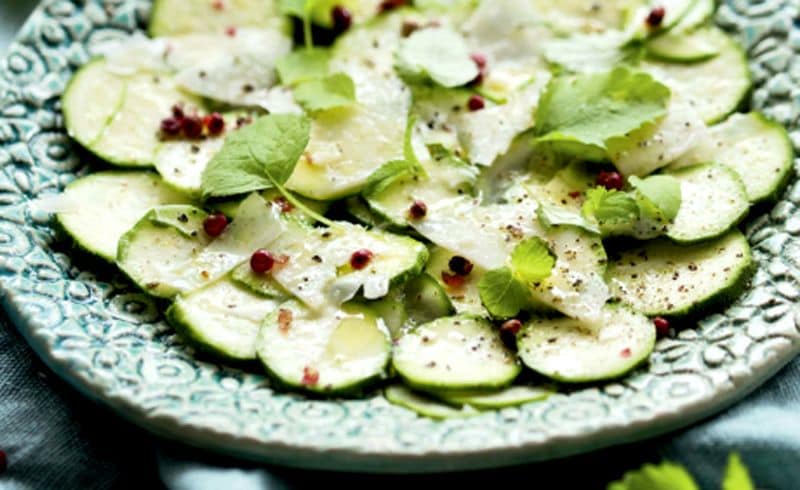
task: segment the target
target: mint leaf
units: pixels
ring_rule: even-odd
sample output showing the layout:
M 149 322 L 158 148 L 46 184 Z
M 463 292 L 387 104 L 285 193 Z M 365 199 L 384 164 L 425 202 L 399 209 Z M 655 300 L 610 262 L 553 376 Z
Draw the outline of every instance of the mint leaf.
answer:
M 555 264 L 555 258 L 551 253 L 545 241 L 537 237 L 532 237 L 524 240 L 517 245 L 513 251 L 510 258 L 512 271 L 514 276 L 524 283 L 531 284 L 540 281 L 549 277 Z
M 230 196 L 280 186 L 288 180 L 308 143 L 310 135 L 310 121 L 304 116 L 288 114 L 275 114 L 261 117 L 249 125 L 228 135 L 222 149 L 212 158 L 202 176 L 201 190 L 204 198 Z
M 676 217 L 681 206 L 682 198 L 681 189 L 679 181 L 672 176 L 664 175 L 656 175 L 641 179 L 633 175 L 629 178 L 629 182 L 636 190 L 649 204 L 653 205 L 664 218 L 669 222 Z
M 529 305 L 529 290 L 516 279 L 508 267 L 488 271 L 479 282 L 479 291 L 482 302 L 487 309 L 495 318 L 512 318 Z
M 583 206 L 582 212 L 584 216 L 594 218 L 600 226 L 631 223 L 639 218 L 639 206 L 633 198 L 625 193 L 614 190 L 608 190 L 602 187 L 597 187 L 587 192 L 587 199 Z
M 722 490 L 755 490 L 755 487 L 747 469 L 744 465 L 738 453 L 732 453 L 729 457 L 725 475 L 722 486 Z
M 465 85 L 475 79 L 479 73 L 478 67 L 470 57 L 470 52 L 463 38 L 452 29 L 444 27 L 419 29 L 402 41 L 396 55 L 395 65 L 399 74 L 408 80 L 414 82 L 424 82 L 429 80 L 441 86 L 451 88 Z
M 291 86 L 301 82 L 323 77 L 327 75 L 331 55 L 329 49 L 319 48 L 304 48 L 292 52 L 280 59 L 276 63 L 276 68 L 282 84 Z
M 567 152 L 585 154 L 588 146 L 593 157 L 606 154 L 608 140 L 617 137 L 622 137 L 632 131 L 665 115 L 670 97 L 670 90 L 646 73 L 633 71 L 625 67 L 620 67 L 608 72 L 576 75 L 561 76 L 552 80 L 542 96 L 536 112 L 536 133 L 538 142 L 551 142 L 559 145 Z
M 664 462 L 659 465 L 648 464 L 637 470 L 627 472 L 624 476 L 622 480 L 610 483 L 607 487 L 607 490 L 699 490 L 699 488 L 691 476 L 682 466 L 668 462 Z
M 544 227 L 549 228 L 556 226 L 574 226 L 598 235 L 601 231 L 595 224 L 591 223 L 578 213 L 575 213 L 561 207 L 545 203 L 540 203 L 537 209 L 537 215 L 540 222 Z
M 347 106 L 353 103 L 356 97 L 355 90 L 355 86 L 351 78 L 347 75 L 343 73 L 337 73 L 323 78 L 306 81 L 298 84 L 294 92 L 294 99 L 309 112 L 317 112 Z

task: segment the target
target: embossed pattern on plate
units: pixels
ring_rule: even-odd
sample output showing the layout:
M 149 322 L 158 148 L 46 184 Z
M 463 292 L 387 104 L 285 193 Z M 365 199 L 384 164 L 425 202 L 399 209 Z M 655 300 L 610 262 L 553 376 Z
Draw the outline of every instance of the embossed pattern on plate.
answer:
M 150 3 L 139 0 L 45 0 L 28 21 L 0 66 L 0 283 L 7 309 L 28 341 L 53 369 L 87 394 L 153 432 L 187 443 L 250 458 L 300 466 L 346 470 L 387 471 L 428 471 L 485 467 L 556 457 L 638 439 L 681 427 L 719 410 L 747 394 L 800 352 L 797 302 L 800 293 L 800 184 L 793 182 L 783 200 L 765 214 L 750 221 L 746 226 L 760 268 L 748 293 L 727 311 L 702 320 L 698 328 L 659 342 L 650 365 L 617 382 L 580 388 L 528 406 L 488 413 L 477 418 L 436 422 L 421 418 L 378 397 L 349 401 L 320 401 L 272 391 L 264 377 L 198 360 L 163 321 L 155 304 L 107 267 L 78 267 L 57 241 L 48 216 L 31 210 L 29 203 L 38 196 L 59 192 L 71 180 L 87 171 L 63 129 L 59 96 L 73 71 L 91 57 L 98 41 L 127 36 L 144 25 Z M 743 41 L 750 54 L 756 84 L 752 105 L 788 126 L 795 146 L 800 148 L 800 28 L 791 22 L 800 14 L 799 0 L 726 1 L 720 8 L 717 21 Z

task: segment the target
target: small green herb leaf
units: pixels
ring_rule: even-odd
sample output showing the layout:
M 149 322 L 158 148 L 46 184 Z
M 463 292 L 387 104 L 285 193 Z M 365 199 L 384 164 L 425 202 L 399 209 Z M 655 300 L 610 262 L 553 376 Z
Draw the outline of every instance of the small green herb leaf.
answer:
M 730 455 L 725 475 L 722 486 L 722 490 L 754 490 L 755 487 L 747 469 L 744 465 L 738 453 L 734 453 Z
M 516 279 L 509 268 L 504 267 L 487 272 L 479 283 L 479 291 L 482 302 L 487 309 L 495 318 L 512 318 L 529 305 L 529 292 L 525 285 Z
M 625 193 L 614 190 L 608 190 L 602 187 L 597 187 L 587 192 L 587 199 L 583 206 L 582 212 L 584 216 L 594 218 L 600 225 L 628 223 L 635 221 L 639 216 L 639 206 L 633 198 Z
M 511 269 L 515 277 L 524 283 L 530 284 L 540 281 L 549 277 L 555 264 L 555 258 L 551 253 L 545 241 L 537 237 L 530 237 L 519 243 L 512 252 L 510 260 L 511 265 Z
M 549 228 L 556 226 L 575 226 L 592 233 L 599 234 L 600 230 L 595 224 L 591 223 L 578 213 L 572 212 L 559 206 L 544 203 L 540 203 L 537 209 L 537 215 L 540 222 L 544 227 Z
M 304 116 L 285 114 L 275 114 L 261 117 L 249 125 L 230 134 L 226 139 L 222 149 L 212 158 L 202 177 L 202 193 L 204 198 L 230 196 L 279 186 L 286 182 L 293 172 L 297 162 L 308 144 L 310 132 L 310 121 Z
M 324 77 L 328 74 L 328 68 L 331 55 L 329 50 L 324 48 L 304 48 L 292 52 L 277 61 L 276 68 L 282 84 L 292 86 L 298 83 Z
M 429 80 L 441 86 L 451 88 L 465 85 L 475 79 L 479 73 L 478 67 L 470 57 L 470 53 L 464 40 L 460 35 L 451 29 L 443 27 L 420 29 L 402 41 L 396 56 L 396 68 L 399 73 L 408 80 L 414 82 L 424 82 Z
M 589 149 L 593 155 L 604 154 L 607 148 L 606 144 L 609 139 L 622 136 L 665 115 L 670 97 L 670 90 L 646 73 L 633 71 L 625 67 L 619 67 L 609 72 L 564 76 L 553 79 L 542 96 L 536 114 L 536 127 L 537 141 L 559 144 L 568 152 L 579 151 L 584 157 Z
M 361 194 L 368 196 L 378 194 L 384 191 L 388 188 L 398 179 L 404 176 L 412 175 L 414 171 L 414 164 L 406 160 L 394 160 L 383 165 L 370 175 Z
M 641 179 L 635 176 L 629 177 L 629 182 L 643 198 L 654 205 L 663 217 L 668 221 L 674 219 L 677 215 L 681 205 L 682 199 L 681 189 L 679 181 L 672 176 L 664 175 L 657 175 Z
M 343 73 L 337 73 L 323 78 L 305 81 L 297 85 L 294 94 L 295 100 L 309 112 L 318 112 L 336 108 L 345 107 L 353 103 L 356 97 L 355 86 L 351 78 L 347 75 Z
M 622 480 L 610 483 L 607 488 L 609 490 L 700 490 L 692 477 L 682 466 L 669 462 L 664 462 L 659 465 L 648 464 L 637 470 L 630 471 L 625 474 Z

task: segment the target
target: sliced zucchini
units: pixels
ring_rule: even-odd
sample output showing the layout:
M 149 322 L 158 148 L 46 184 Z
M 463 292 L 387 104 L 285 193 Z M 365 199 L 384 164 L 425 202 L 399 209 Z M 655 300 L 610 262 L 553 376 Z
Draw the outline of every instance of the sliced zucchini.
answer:
M 304 224 L 311 225 L 316 224 L 316 218 L 306 215 L 300 208 L 296 207 L 287 201 L 280 192 L 274 189 L 268 189 L 260 193 L 263 199 L 279 207 L 283 216 Z M 209 203 L 212 208 L 225 214 L 230 217 L 235 218 L 241 205 L 245 200 L 241 199 L 239 200 L 232 200 Z M 331 203 L 324 201 L 316 201 L 300 197 L 296 197 L 302 204 L 318 214 L 323 215 L 327 212 Z
M 375 230 L 367 230 L 359 226 L 339 221 L 335 226 L 328 228 L 310 228 L 299 224 L 287 223 L 287 231 L 268 248 L 274 254 L 287 257 L 286 263 L 272 272 L 272 276 L 288 291 L 311 308 L 320 309 L 331 303 L 338 305 L 350 300 L 360 291 L 365 299 L 371 300 L 383 297 L 388 293 L 391 286 L 403 283 L 420 272 L 427 260 L 428 252 L 424 245 L 410 238 Z M 355 269 L 350 265 L 353 254 L 360 250 L 368 251 L 371 255 L 366 265 L 361 269 Z
M 634 30 L 639 38 L 643 37 L 656 35 L 660 35 L 677 27 L 683 19 L 692 9 L 697 0 L 651 0 L 643 2 L 636 2 L 640 5 L 633 4 L 627 1 L 627 5 L 631 7 L 638 7 L 628 17 L 628 25 L 625 30 Z M 665 15 L 657 28 L 654 28 L 647 24 L 647 19 L 652 9 L 659 7 L 664 9 Z
M 283 301 L 289 299 L 290 295 L 270 274 L 257 274 L 252 269 L 248 261 L 234 268 L 231 273 L 230 280 L 235 283 L 261 296 Z
M 453 157 L 445 157 L 440 160 L 432 160 L 424 165 L 428 177 L 411 175 L 398 177 L 388 188 L 375 192 L 369 192 L 364 196 L 372 210 L 392 223 L 398 226 L 406 226 L 414 219 L 409 216 L 409 210 L 414 202 L 420 201 L 429 207 L 441 202 L 448 201 L 463 195 L 469 195 L 473 193 L 473 188 L 477 175 L 477 169 Z
M 710 138 L 698 145 L 671 166 L 675 168 L 711 161 L 725 165 L 735 170 L 741 178 L 751 203 L 777 199 L 784 189 L 792 173 L 794 154 L 793 146 L 785 128 L 757 112 L 746 114 L 734 114 L 722 123 L 710 128 Z
M 666 166 L 686 153 L 706 136 L 706 126 L 695 110 L 686 102 L 673 98 L 666 116 L 660 121 L 632 132 L 626 137 L 613 140 L 609 143 L 609 154 L 612 161 L 623 175 L 643 177 L 658 169 Z
M 493 410 L 522 405 L 529 403 L 544 400 L 556 392 L 552 387 L 512 386 L 499 391 L 446 392 L 434 395 L 439 397 L 449 404 L 457 406 L 464 405 L 470 406 L 480 410 Z
M 194 33 L 224 33 L 228 27 L 272 27 L 285 25 L 286 21 L 279 14 L 277 0 L 222 0 L 218 2 L 203 0 L 155 0 L 150 17 L 149 28 L 150 37 L 170 36 Z
M 455 310 L 444 288 L 437 281 L 427 274 L 424 273 L 407 282 L 405 292 L 408 313 L 411 321 L 418 325 L 428 323 L 437 319 L 455 314 Z
M 253 251 L 268 245 L 283 233 L 283 225 L 277 209 L 271 207 L 258 194 L 252 194 L 242 205 L 235 221 L 219 237 L 212 239 L 204 233 L 203 222 L 207 215 L 203 210 L 190 206 L 164 206 L 152 209 L 129 231 L 119 241 L 117 264 L 134 282 L 151 295 L 169 298 L 181 293 L 192 291 L 216 280 L 250 257 Z
M 427 395 L 413 391 L 407 387 L 402 385 L 394 385 L 387 387 L 384 391 L 384 396 L 391 403 L 413 411 L 422 416 L 437 419 L 462 418 L 479 415 L 480 412 L 468 406 L 464 406 L 459 408 L 445 404 Z
M 613 295 L 637 311 L 649 316 L 684 316 L 704 313 L 726 306 L 742 292 L 750 278 L 753 267 L 749 243 L 737 229 L 714 241 L 693 246 L 679 246 L 664 240 L 653 241 L 636 248 L 625 251 L 613 257 L 608 269 L 607 277 Z
M 399 41 L 402 19 L 396 15 L 389 15 L 363 26 L 351 30 L 337 42 L 330 65 L 331 72 L 344 72 L 352 78 L 356 86 L 357 102 L 349 107 L 318 113 L 313 120 L 309 145 L 286 185 L 289 189 L 312 199 L 331 200 L 359 193 L 371 174 L 387 162 L 404 159 L 404 141 L 410 105 L 410 92 L 395 74 L 393 67 L 393 51 Z
M 369 302 L 368 304 L 372 311 L 382 319 L 389 330 L 392 339 L 397 339 L 402 336 L 410 325 L 408 318 L 409 317 L 405 302 L 405 293 L 403 287 L 399 286 L 391 289 L 387 295 L 383 298 Z
M 625 0 L 598 2 L 587 0 L 571 0 L 554 2 L 546 0 L 536 0 L 529 3 L 535 12 L 545 18 L 548 23 L 558 31 L 569 32 L 579 31 L 584 32 L 595 32 L 613 29 L 621 29 L 633 3 Z
M 431 248 L 430 257 L 425 269 L 426 274 L 435 279 L 445 291 L 456 312 L 460 314 L 469 314 L 479 316 L 489 316 L 483 305 L 480 296 L 478 285 L 486 270 L 474 265 L 472 272 L 456 283 L 446 284 L 443 280 L 443 274 L 452 274 L 449 265 L 449 260 L 458 255 L 442 247 Z
M 671 174 L 680 181 L 682 198 L 680 210 L 666 233 L 668 237 L 678 243 L 687 244 L 696 243 L 715 238 L 722 235 L 741 221 L 749 212 L 749 203 L 745 186 L 737 173 L 728 167 L 712 164 L 706 164 L 679 170 Z
M 238 361 L 255 360 L 257 336 L 264 318 L 279 306 L 281 302 L 252 292 L 224 277 L 213 283 L 184 295 L 178 296 L 167 312 L 167 320 L 185 340 L 197 348 L 223 359 Z
M 686 32 L 695 30 L 710 21 L 716 9 L 715 0 L 695 0 L 687 13 L 681 19 L 677 25 L 673 28 L 673 32 Z
M 654 38 L 646 44 L 648 56 L 655 59 L 669 62 L 692 63 L 708 60 L 718 55 L 724 47 L 724 38 L 720 36 L 718 30 L 713 27 L 708 27 L 689 32 L 673 32 Z
M 106 60 L 97 60 L 85 66 L 75 74 L 64 94 L 62 100 L 67 132 L 82 145 L 105 160 L 115 165 L 138 167 L 152 166 L 156 149 L 160 143 L 159 132 L 161 120 L 170 115 L 172 106 L 180 103 L 195 107 L 198 102 L 180 91 L 171 76 L 144 72 L 123 76 L 106 68 Z
M 356 391 L 373 381 L 384 377 L 391 353 L 391 341 L 388 330 L 381 319 L 372 311 L 363 305 L 351 304 L 318 312 L 310 310 L 297 301 L 290 301 L 282 305 L 265 319 L 256 344 L 257 355 L 270 375 L 286 386 L 295 389 L 331 395 Z
M 723 32 L 714 30 L 711 35 L 719 45 L 719 55 L 707 61 L 690 64 L 671 63 L 652 61 L 642 62 L 641 67 L 667 86 L 679 97 L 690 105 L 707 124 L 713 124 L 724 119 L 742 104 L 751 87 L 751 77 L 748 66 L 747 55 L 738 43 Z
M 116 259 L 119 239 L 152 207 L 169 204 L 178 204 L 190 202 L 189 198 L 165 185 L 158 175 L 150 172 L 98 172 L 79 179 L 68 185 L 60 198 L 57 220 L 77 244 L 89 252 L 112 262 Z
M 396 345 L 393 364 L 399 375 L 411 386 L 422 389 L 456 390 L 501 388 L 509 385 L 519 373 L 520 367 L 514 354 L 505 347 L 497 329 L 485 319 L 465 315 L 440 319 L 418 327 L 399 339 Z
M 611 296 L 604 279 L 607 259 L 601 238 L 597 235 L 574 226 L 559 226 L 551 228 L 546 237 L 550 250 L 556 255 L 556 261 L 550 276 L 540 282 L 530 285 L 532 297 L 537 306 L 553 309 L 571 317 L 581 319 L 588 326 L 596 325 L 601 321 L 601 313 L 606 303 Z
M 519 356 L 528 367 L 541 374 L 558 381 L 570 383 L 590 382 L 616 378 L 625 374 L 648 358 L 654 347 L 656 336 L 655 327 L 647 317 L 618 306 L 608 306 L 603 313 L 602 327 L 596 331 L 577 320 L 566 318 L 535 318 L 526 323 L 517 337 Z

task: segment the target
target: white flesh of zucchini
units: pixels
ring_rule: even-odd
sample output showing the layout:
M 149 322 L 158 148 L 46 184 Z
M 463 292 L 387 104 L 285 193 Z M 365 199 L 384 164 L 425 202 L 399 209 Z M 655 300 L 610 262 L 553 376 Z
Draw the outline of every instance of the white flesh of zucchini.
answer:
M 709 136 L 670 167 L 675 168 L 713 161 L 727 166 L 735 170 L 741 178 L 745 186 L 749 200 L 753 203 L 776 197 L 791 174 L 794 156 L 793 148 L 785 128 L 757 113 L 734 114 L 724 122 L 710 128 Z
M 440 319 L 418 327 L 399 339 L 396 345 L 393 364 L 398 373 L 412 386 L 422 388 L 455 390 L 500 388 L 509 385 L 519 373 L 520 369 L 513 353 L 504 346 L 498 330 L 486 320 L 468 316 L 458 316 Z
M 226 359 L 246 361 L 256 359 L 256 339 L 264 319 L 280 305 L 279 301 L 256 294 L 224 277 L 205 287 L 177 297 L 167 313 L 169 321 L 183 337 L 197 348 Z
M 291 301 L 282 305 L 265 320 L 257 341 L 257 355 L 267 370 L 282 383 L 293 388 L 329 394 L 354 390 L 371 381 L 382 377 L 390 358 L 391 342 L 388 331 L 382 320 L 366 307 L 353 305 L 316 312 L 308 309 L 296 301 Z
M 637 311 L 650 316 L 682 316 L 713 309 L 714 305 L 723 304 L 741 291 L 752 265 L 750 248 L 744 236 L 738 231 L 733 231 L 719 239 L 711 242 L 689 246 L 676 245 L 665 240 L 654 241 L 621 253 L 612 260 L 608 268 L 607 277 L 613 295 Z
M 623 375 L 648 358 L 654 347 L 657 333 L 652 322 L 646 317 L 622 307 L 608 307 L 605 323 L 600 330 L 587 329 L 580 321 L 566 318 L 548 319 L 534 319 L 525 324 L 517 339 L 520 358 L 531 369 L 554 380 L 571 383 L 596 381 L 615 378 Z
M 150 172 L 99 172 L 79 179 L 68 185 L 63 194 L 58 198 L 57 213 L 58 221 L 80 246 L 92 253 L 112 262 L 116 259 L 118 242 L 121 236 L 131 228 L 152 207 L 169 204 L 180 204 L 190 202 L 187 197 L 165 185 L 158 175 Z
M 695 243 L 715 238 L 723 234 L 740 222 L 749 212 L 749 202 L 744 184 L 736 172 L 725 166 L 710 164 L 683 169 L 671 174 L 680 181 L 682 198 L 680 210 L 667 232 L 667 236 L 678 243 Z

